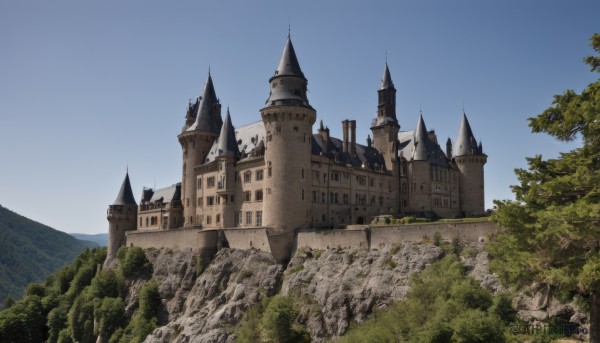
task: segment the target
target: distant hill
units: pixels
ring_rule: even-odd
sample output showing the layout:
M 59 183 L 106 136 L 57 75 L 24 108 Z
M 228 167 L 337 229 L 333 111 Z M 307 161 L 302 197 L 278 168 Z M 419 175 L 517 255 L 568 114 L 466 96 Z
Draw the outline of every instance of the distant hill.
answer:
M 29 283 L 42 281 L 50 273 L 66 264 L 70 263 L 87 247 L 96 247 L 95 243 L 81 241 L 65 233 L 29 219 L 7 209 L 0 205 L 0 303 L 10 294 L 14 298 L 20 298 L 24 289 Z
M 107 246 L 108 238 L 108 234 L 106 233 L 94 234 L 72 233 L 68 233 L 70 235 L 77 239 L 85 241 L 90 241 L 95 243 L 99 245 L 97 246 L 103 247 Z

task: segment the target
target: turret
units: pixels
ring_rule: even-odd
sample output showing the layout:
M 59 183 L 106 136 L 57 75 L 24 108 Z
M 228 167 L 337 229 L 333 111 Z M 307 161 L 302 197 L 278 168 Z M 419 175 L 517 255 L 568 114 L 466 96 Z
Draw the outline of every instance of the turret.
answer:
M 215 159 L 219 165 L 217 177 L 217 195 L 222 199 L 218 202 L 222 208 L 222 213 L 223 219 L 221 222 L 224 227 L 236 227 L 235 214 L 235 203 L 232 198 L 235 192 L 235 162 L 239 154 L 238 145 L 236 141 L 235 132 L 231 119 L 228 107 L 226 117 L 221 129 L 220 134 L 217 140 Z
M 310 105 L 306 95 L 307 89 L 307 81 L 299 64 L 289 35 L 275 74 L 270 79 L 270 94 L 261 113 L 266 133 L 265 165 L 266 169 L 265 188 L 265 195 L 263 207 L 263 222 L 272 234 L 279 235 L 278 241 L 281 239 L 278 249 L 273 251 L 275 259 L 282 264 L 290 257 L 294 232 L 298 229 L 308 227 L 310 215 L 311 159 L 311 148 L 312 126 L 316 120 L 316 112 Z
M 410 182 L 414 184 L 414 188 L 410 195 L 411 211 L 418 212 L 428 210 L 431 206 L 430 192 L 431 174 L 430 160 L 434 149 L 433 143 L 430 139 L 422 114 L 420 114 L 417 125 L 415 129 L 413 138 L 414 144 L 414 151 L 413 156 L 409 157 L 412 161 L 412 177 Z
M 482 150 L 482 145 L 478 145 L 466 116 L 463 112 L 462 121 L 457 138 L 454 145 L 453 156 L 453 160 L 459 171 L 459 184 L 460 210 L 467 216 L 476 216 L 485 214 L 484 185 L 484 166 L 487 161 L 487 157 Z
M 137 204 L 133 195 L 128 173 L 126 175 L 116 199 L 109 207 L 107 213 L 107 219 L 109 223 L 109 232 L 107 252 L 107 256 L 103 266 L 110 268 L 115 264 L 117 253 L 120 247 L 126 245 L 125 236 L 125 232 L 135 230 L 137 219 Z
M 373 134 L 373 145 L 383 156 L 385 161 L 386 167 L 389 171 L 393 171 L 397 162 L 397 139 L 400 126 L 396 117 L 396 90 L 392 81 L 389 69 L 386 61 L 383 77 L 378 92 L 378 100 L 377 113 L 372 122 L 371 130 Z
M 196 193 L 197 185 L 195 167 L 203 163 L 209 151 L 220 131 L 222 125 L 221 110 L 221 106 L 215 92 L 211 76 L 209 71 L 203 94 L 197 106 L 191 106 L 192 109 L 197 108 L 194 121 L 189 127 L 185 125 L 183 131 L 178 137 L 183 153 L 182 184 L 182 197 L 184 222 L 184 226 L 200 225 L 199 221 L 196 214 Z M 188 115 L 186 120 L 190 120 Z

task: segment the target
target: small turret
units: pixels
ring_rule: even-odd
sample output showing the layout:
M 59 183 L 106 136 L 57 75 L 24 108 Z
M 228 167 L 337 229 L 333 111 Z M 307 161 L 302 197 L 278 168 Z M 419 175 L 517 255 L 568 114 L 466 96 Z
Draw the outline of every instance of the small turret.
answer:
M 116 199 L 109 207 L 107 213 L 107 219 L 109 222 L 109 232 L 107 252 L 107 256 L 104 264 L 105 268 L 110 268 L 115 264 L 117 253 L 120 247 L 125 245 L 125 232 L 135 230 L 137 218 L 137 204 L 133 195 L 128 173 L 126 175 Z
M 222 126 L 221 107 L 219 100 L 216 95 L 210 71 L 204 88 L 203 95 L 196 106 L 197 110 L 193 124 L 184 126 L 184 130 L 178 137 L 180 143 L 182 147 L 183 153 L 182 184 L 182 195 L 184 223 L 187 227 L 200 224 L 196 212 L 196 188 L 197 183 L 195 171 L 195 167 L 203 163 L 209 151 L 220 131 Z
M 429 159 L 429 155 L 431 151 L 431 145 L 426 127 L 423 119 L 422 114 L 420 114 L 417 126 L 414 133 L 414 139 L 415 149 L 414 153 L 413 160 L 418 161 L 426 161 Z
M 484 166 L 487 161 L 487 156 L 483 154 L 482 143 L 478 145 L 468 120 L 464 111 L 461 124 L 454 146 L 452 159 L 459 171 L 459 184 L 460 210 L 467 216 L 478 216 L 485 214 L 484 191 Z
M 452 142 L 450 138 L 448 137 L 446 144 L 446 155 L 448 159 L 452 159 Z

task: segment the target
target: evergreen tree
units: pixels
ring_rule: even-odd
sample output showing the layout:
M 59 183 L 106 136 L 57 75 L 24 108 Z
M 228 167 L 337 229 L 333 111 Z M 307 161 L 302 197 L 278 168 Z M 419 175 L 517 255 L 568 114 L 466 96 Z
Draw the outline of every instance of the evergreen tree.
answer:
M 497 208 L 492 218 L 507 230 L 497 236 L 497 243 L 489 249 L 493 257 L 492 268 L 503 280 L 519 287 L 538 281 L 551 285 L 559 294 L 578 295 L 588 300 L 590 315 L 590 343 L 600 343 L 600 96 L 600 80 L 589 85 L 579 94 L 571 90 L 555 96 L 552 106 L 536 117 L 529 119 L 529 125 L 534 133 L 546 133 L 562 141 L 570 141 L 580 136 L 582 140 L 582 147 L 560 154 L 559 158 L 543 160 L 539 155 L 528 159 L 528 169 L 515 170 L 521 184 L 512 187 L 516 200 L 495 201 Z M 592 71 L 600 72 L 600 56 L 592 56 L 584 59 L 591 67 Z M 593 34 L 590 45 L 600 54 L 600 34 Z

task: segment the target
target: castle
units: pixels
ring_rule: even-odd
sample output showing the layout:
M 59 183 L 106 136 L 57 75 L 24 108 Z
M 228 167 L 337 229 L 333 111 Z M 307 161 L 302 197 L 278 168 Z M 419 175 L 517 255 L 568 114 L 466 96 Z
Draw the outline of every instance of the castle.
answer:
M 210 254 L 224 241 L 218 232 L 264 229 L 273 245 L 277 245 L 281 259 L 290 254 L 294 232 L 309 228 L 342 228 L 348 225 L 369 223 L 373 217 L 381 215 L 440 217 L 476 216 L 484 214 L 484 167 L 487 157 L 475 138 L 464 112 L 457 138 L 453 143 L 448 137 L 444 153 L 434 131 L 428 131 L 420 114 L 415 130 L 401 131 L 396 112 L 396 92 L 387 63 L 377 95 L 378 105 L 365 146 L 356 142 L 356 120 L 342 120 L 342 139 L 331 137 L 328 129 L 321 120 L 317 133 L 312 132 L 318 115 L 307 99 L 307 81 L 301 69 L 289 35 L 274 75 L 269 80 L 269 97 L 261 111 L 261 120 L 235 129 L 228 108 L 223 121 L 221 105 L 214 88 L 210 71 L 202 95 L 188 105 L 184 126 L 178 137 L 183 153 L 181 182 L 167 188 L 143 190 L 139 206 L 135 200 L 127 174 L 115 202 L 109 206 L 108 215 L 110 237 L 107 264 L 114 259 L 117 250 L 132 233 L 153 232 L 158 233 L 195 230 Z

